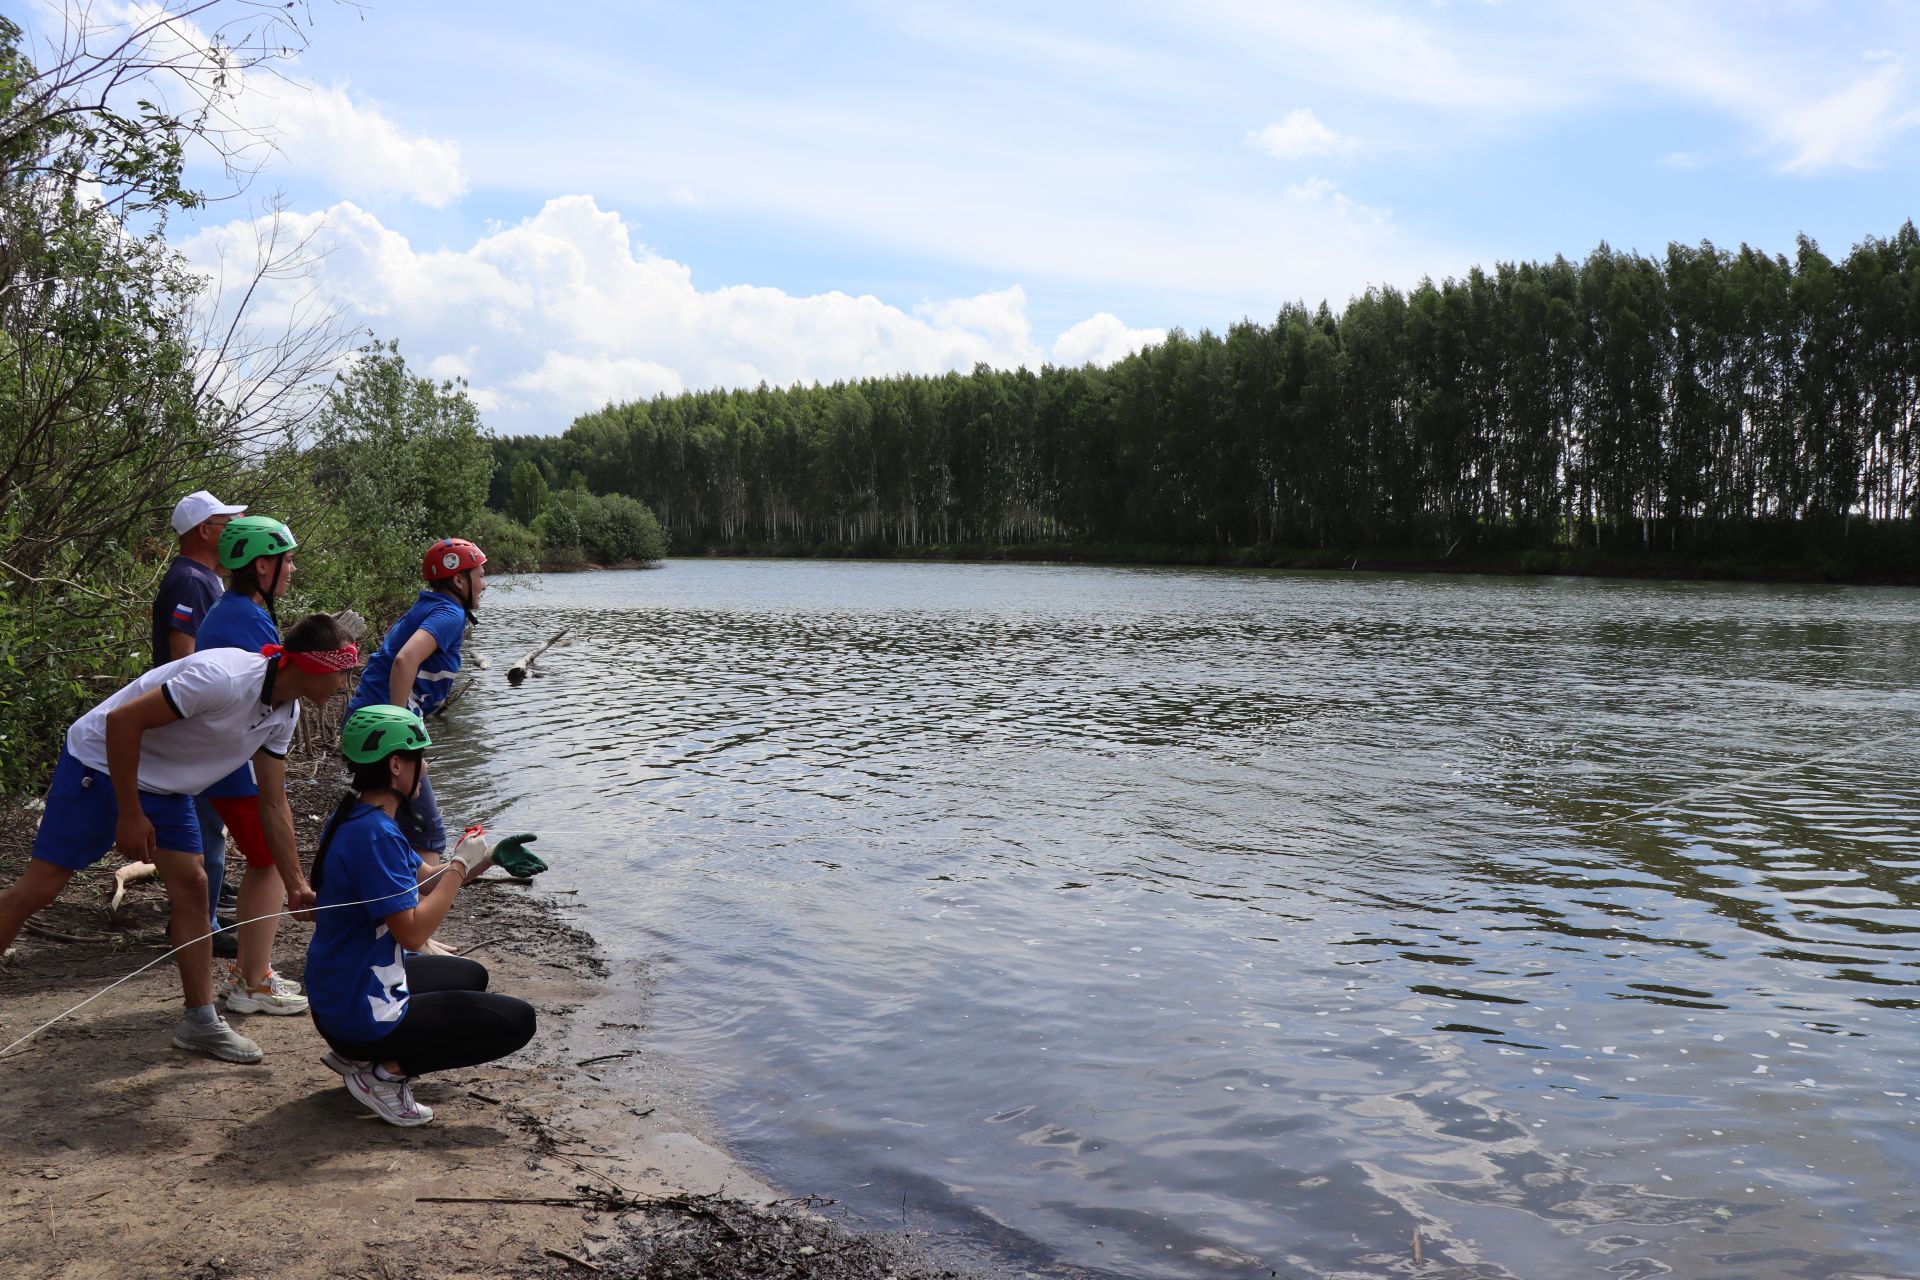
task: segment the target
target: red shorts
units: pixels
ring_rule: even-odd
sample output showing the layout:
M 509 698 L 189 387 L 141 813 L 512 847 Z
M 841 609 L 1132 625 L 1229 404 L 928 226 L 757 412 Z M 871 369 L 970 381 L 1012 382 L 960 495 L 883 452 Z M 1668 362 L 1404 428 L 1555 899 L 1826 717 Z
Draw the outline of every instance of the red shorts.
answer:
M 259 811 L 259 795 L 209 798 L 234 843 L 243 855 L 248 867 L 272 867 L 274 861 L 268 845 Z

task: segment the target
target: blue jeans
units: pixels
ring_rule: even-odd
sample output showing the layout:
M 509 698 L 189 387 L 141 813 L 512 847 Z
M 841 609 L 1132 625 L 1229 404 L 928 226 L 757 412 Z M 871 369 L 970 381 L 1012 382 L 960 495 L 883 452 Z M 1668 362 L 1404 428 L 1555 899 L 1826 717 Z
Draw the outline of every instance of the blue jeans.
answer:
M 196 795 L 194 804 L 200 827 L 202 851 L 208 885 L 209 919 L 211 930 L 218 930 L 218 905 L 224 878 L 225 852 L 225 829 L 210 800 Z

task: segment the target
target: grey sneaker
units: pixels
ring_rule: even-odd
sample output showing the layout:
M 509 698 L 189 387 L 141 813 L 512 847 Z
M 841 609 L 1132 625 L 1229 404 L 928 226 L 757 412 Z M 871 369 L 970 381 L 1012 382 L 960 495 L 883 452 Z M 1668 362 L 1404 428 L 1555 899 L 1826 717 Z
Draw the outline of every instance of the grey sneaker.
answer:
M 217 1016 L 211 1024 L 200 1024 L 182 1016 L 172 1040 L 173 1046 L 184 1050 L 203 1052 L 226 1061 L 248 1064 L 259 1062 L 265 1054 L 258 1044 L 234 1031 L 225 1020 Z
M 345 1075 L 345 1084 L 351 1095 L 392 1125 L 407 1127 L 428 1123 L 433 1117 L 433 1111 L 413 1098 L 407 1080 L 392 1081 L 381 1078 L 372 1070 L 356 1070 Z
M 321 1065 L 343 1077 L 357 1071 L 371 1073 L 373 1068 L 373 1063 L 348 1058 L 337 1051 L 331 1049 L 320 1059 Z

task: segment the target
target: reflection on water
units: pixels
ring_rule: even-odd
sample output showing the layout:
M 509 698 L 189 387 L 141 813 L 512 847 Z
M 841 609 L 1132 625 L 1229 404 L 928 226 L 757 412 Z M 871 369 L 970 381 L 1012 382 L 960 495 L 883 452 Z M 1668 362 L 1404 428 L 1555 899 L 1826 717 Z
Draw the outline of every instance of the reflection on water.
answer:
M 1018 1252 L 1027 1268 L 1176 1276 L 1411 1274 L 1417 1232 L 1426 1276 L 1830 1276 L 1920 1271 L 1920 1101 L 1920 853 L 1912 681 L 1920 594 L 1902 591 L 1091 569 L 726 562 L 542 580 L 491 596 L 480 641 L 499 667 L 564 625 L 580 637 L 518 691 L 490 680 L 451 719 L 445 790 L 542 837 L 612 954 L 657 967 L 648 1041 L 698 1063 L 732 1143 L 786 1187 L 835 1197 L 878 1225 L 955 1226 Z

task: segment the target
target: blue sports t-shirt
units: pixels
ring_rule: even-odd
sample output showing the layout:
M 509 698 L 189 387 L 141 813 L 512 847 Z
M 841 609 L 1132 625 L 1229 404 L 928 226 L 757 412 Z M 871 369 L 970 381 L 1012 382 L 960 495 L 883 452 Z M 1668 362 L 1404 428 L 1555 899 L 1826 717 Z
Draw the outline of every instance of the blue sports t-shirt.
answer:
M 388 700 L 390 675 L 394 658 L 412 637 L 421 630 L 431 633 L 439 647 L 423 661 L 415 677 L 407 706 L 423 717 L 435 712 L 445 701 L 461 665 L 460 649 L 466 622 L 465 611 L 457 600 L 439 591 L 424 590 L 405 616 L 387 632 L 377 652 L 370 658 L 348 707 L 348 715 L 367 705 L 385 704 Z
M 419 904 L 416 872 L 421 862 L 388 814 L 371 806 L 357 803 L 336 828 L 328 845 L 318 891 L 318 914 L 308 950 L 304 979 L 314 1018 L 327 1034 L 338 1040 L 371 1041 L 385 1037 L 398 1026 L 409 1001 L 402 947 L 389 933 L 384 917 Z
M 279 643 L 279 635 L 268 610 L 247 595 L 228 590 L 217 600 L 201 622 L 197 642 L 199 649 L 233 648 L 258 653 L 265 645 Z M 242 797 L 257 794 L 257 785 L 249 761 L 200 794 L 209 798 Z
M 197 644 L 199 649 L 234 648 L 257 653 L 266 645 L 279 643 L 280 636 L 267 609 L 247 595 L 227 590 L 212 606 L 201 623 Z
M 205 566 L 184 556 L 177 556 L 172 562 L 162 580 L 154 602 L 152 614 L 152 654 L 154 667 L 173 661 L 169 641 L 170 632 L 178 631 L 196 637 L 206 613 L 220 595 L 222 588 L 218 576 Z

